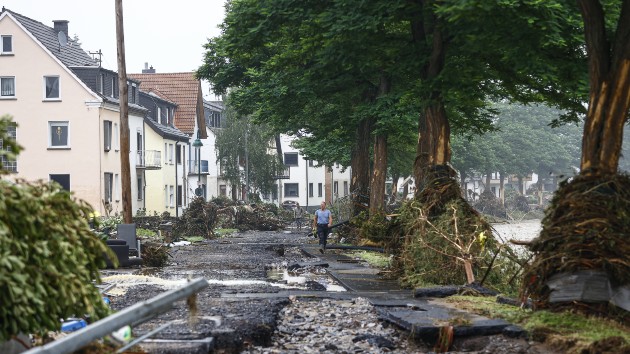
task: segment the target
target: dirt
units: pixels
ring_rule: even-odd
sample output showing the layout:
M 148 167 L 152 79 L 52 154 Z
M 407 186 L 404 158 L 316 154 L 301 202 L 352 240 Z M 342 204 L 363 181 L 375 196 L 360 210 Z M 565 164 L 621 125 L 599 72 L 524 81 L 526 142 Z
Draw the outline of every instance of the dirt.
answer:
M 105 279 L 115 274 L 129 275 L 127 281 L 121 281 L 119 288 L 110 290 L 115 294 L 117 289 L 120 296 L 111 296 L 111 305 L 114 310 L 120 310 L 143 300 L 147 300 L 182 283 L 185 279 L 204 277 L 211 284 L 197 294 L 197 316 L 191 319 L 186 300 L 175 303 L 172 310 L 133 328 L 133 334 L 135 338 L 165 323 L 173 321 L 171 326 L 151 338 L 156 339 L 169 339 L 188 340 L 214 337 L 216 352 L 240 352 L 254 346 L 266 347 L 272 345 L 272 337 L 281 310 L 291 302 L 286 295 L 274 296 L 289 289 L 315 290 L 315 288 L 308 289 L 303 285 L 295 286 L 270 282 L 267 277 L 268 269 L 281 268 L 293 263 L 309 261 L 308 256 L 301 252 L 300 245 L 316 242 L 313 238 L 308 238 L 305 232 L 298 233 L 278 232 L 257 232 L 249 231 L 226 237 L 171 249 L 168 265 L 160 269 L 150 268 L 102 272 Z M 553 353 L 527 340 L 498 336 L 476 339 L 469 339 L 456 342 L 455 350 L 484 353 Z

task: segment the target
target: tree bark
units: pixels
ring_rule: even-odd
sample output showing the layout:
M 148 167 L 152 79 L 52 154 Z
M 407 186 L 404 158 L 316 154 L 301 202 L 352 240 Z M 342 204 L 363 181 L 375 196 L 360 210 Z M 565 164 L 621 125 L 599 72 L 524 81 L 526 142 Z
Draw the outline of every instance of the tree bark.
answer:
M 427 185 L 427 183 L 437 175 L 442 175 L 446 170 L 451 178 L 450 168 L 448 164 L 451 158 L 450 141 L 450 126 L 447 118 L 441 91 L 433 91 L 428 98 L 428 102 L 419 118 L 418 131 L 418 141 L 417 154 L 414 163 L 414 175 L 416 182 L 416 196 L 418 196 Z M 440 25 L 439 21 L 429 8 L 424 11 L 430 14 L 428 19 L 419 14 L 411 24 L 413 41 L 423 49 L 431 51 L 430 57 L 421 74 L 422 79 L 433 80 L 437 78 L 443 69 L 445 63 L 446 47 L 448 40 Z M 431 6 L 420 0 L 416 2 L 423 8 Z
M 460 182 L 460 188 L 464 197 L 464 198 L 467 202 L 469 200 L 467 188 L 465 179 L 466 181 L 467 174 L 465 170 L 464 169 L 460 169 L 462 170 L 459 170 Z
M 586 174 L 603 175 L 616 173 L 623 140 L 623 125 L 627 119 L 630 106 L 630 1 L 623 1 L 614 44 L 607 40 L 606 33 L 604 12 L 599 1 L 593 0 L 578 0 L 584 23 L 586 44 L 589 61 L 589 77 L 590 85 L 588 114 L 585 121 L 582 145 L 581 168 L 582 173 Z
M 518 181 L 519 193 L 522 197 L 525 193 L 524 192 L 524 183 L 522 175 L 517 177 Z
M 491 172 L 488 171 L 487 173 L 486 171 L 484 193 L 491 192 L 491 186 L 490 188 L 491 180 Z
M 499 195 L 501 206 L 505 207 L 505 175 L 502 171 L 500 174 L 500 180 Z
M 369 210 L 370 216 L 374 216 L 384 212 L 384 207 L 385 187 L 387 167 L 387 136 L 384 134 L 379 134 L 375 137 L 374 150 L 374 166 L 371 183 L 370 200 L 370 206 Z
M 385 186 L 387 174 L 388 148 L 387 134 L 384 132 L 380 132 L 375 136 L 374 149 L 374 165 L 371 183 L 370 186 L 371 190 L 370 195 L 370 209 L 369 207 L 370 216 L 385 212 L 384 211 L 384 199 L 386 194 L 385 190 Z M 391 79 L 384 73 L 382 73 L 380 78 L 378 92 L 378 97 L 383 97 L 390 93 L 391 85 Z
M 128 224 L 133 222 L 132 217 L 131 187 L 130 164 L 130 150 L 128 112 L 128 94 L 125 55 L 123 16 L 122 0 L 115 0 L 116 24 L 117 48 L 118 75 L 119 77 L 119 95 L 120 117 L 120 147 L 121 169 L 122 214 L 123 218 L 123 222 Z
M 372 129 L 373 123 L 371 119 L 365 119 L 359 123 L 355 144 L 351 153 L 351 193 L 353 201 L 353 216 L 357 216 L 361 211 L 366 209 L 358 205 L 368 204 L 369 198 L 370 168 L 370 163 L 369 156 Z
M 390 202 L 394 202 L 396 201 L 398 197 L 397 193 L 398 187 L 398 181 L 400 178 L 400 174 L 398 173 L 393 173 L 392 176 L 392 183 L 390 192 L 390 196 L 389 198 Z

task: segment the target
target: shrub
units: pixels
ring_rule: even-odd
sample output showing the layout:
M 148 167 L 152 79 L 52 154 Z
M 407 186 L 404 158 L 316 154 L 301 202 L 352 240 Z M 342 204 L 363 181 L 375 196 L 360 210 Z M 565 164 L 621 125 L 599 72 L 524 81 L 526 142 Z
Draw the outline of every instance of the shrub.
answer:
M 31 184 L 21 181 L 17 184 L 0 180 L 0 305 L 0 342 L 20 333 L 43 333 L 47 331 L 60 329 L 60 319 L 86 315 L 96 319 L 107 315 L 108 309 L 92 281 L 100 282 L 99 267 L 105 267 L 103 253 L 107 252 L 111 259 L 116 259 L 107 246 L 90 230 L 87 219 L 94 212 L 86 202 L 73 200 L 71 194 L 56 184 Z

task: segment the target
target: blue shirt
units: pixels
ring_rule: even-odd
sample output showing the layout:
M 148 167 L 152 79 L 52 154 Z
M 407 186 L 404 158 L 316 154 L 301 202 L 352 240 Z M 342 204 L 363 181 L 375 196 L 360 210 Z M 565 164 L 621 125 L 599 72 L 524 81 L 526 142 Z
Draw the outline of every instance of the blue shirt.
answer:
M 328 224 L 329 222 L 329 218 L 331 214 L 331 212 L 327 209 L 324 210 L 318 209 L 315 213 L 317 217 L 317 223 L 320 224 Z

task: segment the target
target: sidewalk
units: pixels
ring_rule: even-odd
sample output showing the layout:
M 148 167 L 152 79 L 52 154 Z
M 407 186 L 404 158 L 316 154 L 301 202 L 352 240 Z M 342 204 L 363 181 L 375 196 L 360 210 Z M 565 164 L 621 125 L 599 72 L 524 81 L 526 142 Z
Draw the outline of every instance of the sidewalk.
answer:
M 491 319 L 466 312 L 452 307 L 445 300 L 434 298 L 415 298 L 413 289 L 402 289 L 395 280 L 384 279 L 379 273 L 378 269 L 367 267 L 357 261 L 330 248 L 322 255 L 317 245 L 304 245 L 302 249 L 304 253 L 321 261 L 328 264 L 327 271 L 329 275 L 337 280 L 348 292 L 357 296 L 367 298 L 376 309 L 381 319 L 391 322 L 409 331 L 413 337 L 430 342 L 436 342 L 442 327 L 453 326 L 453 335 L 458 336 L 470 336 L 502 334 L 512 337 L 521 337 L 526 335 L 525 331 L 503 320 L 497 319 Z

